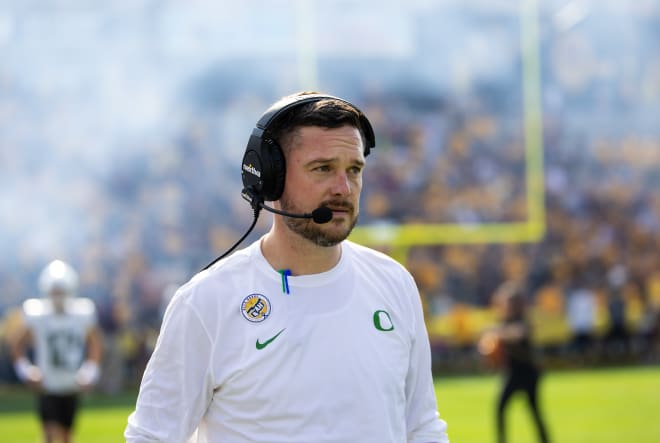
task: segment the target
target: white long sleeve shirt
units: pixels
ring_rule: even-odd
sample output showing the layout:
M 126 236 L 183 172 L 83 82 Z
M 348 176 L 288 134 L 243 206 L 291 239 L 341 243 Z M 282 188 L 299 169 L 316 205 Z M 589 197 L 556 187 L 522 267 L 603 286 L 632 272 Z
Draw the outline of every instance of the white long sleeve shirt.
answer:
M 263 258 L 258 241 L 203 272 L 177 291 L 166 312 L 157 344 L 143 376 L 135 412 L 130 415 L 125 434 L 128 443 L 157 442 L 250 442 L 323 443 L 448 442 L 445 422 L 439 418 L 431 372 L 430 350 L 418 292 L 411 275 L 398 263 L 381 253 L 344 241 L 340 262 L 332 269 L 322 274 L 295 276 L 286 279 Z

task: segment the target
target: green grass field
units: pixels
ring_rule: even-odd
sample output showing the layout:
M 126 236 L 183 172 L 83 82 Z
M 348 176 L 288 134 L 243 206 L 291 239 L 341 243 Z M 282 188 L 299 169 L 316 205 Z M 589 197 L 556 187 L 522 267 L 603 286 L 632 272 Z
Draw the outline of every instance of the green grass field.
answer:
M 660 367 L 638 368 L 587 370 L 571 372 L 549 372 L 544 379 L 541 388 L 541 402 L 553 443 L 660 443 Z M 451 443 L 493 443 L 495 397 L 499 386 L 497 375 L 440 378 L 435 382 L 441 415 L 448 421 Z M 100 443 L 121 441 L 126 418 L 132 409 L 134 393 L 111 397 L 91 395 L 84 399 L 75 435 L 77 443 Z M 0 443 L 35 443 L 40 441 L 38 424 L 33 412 L 33 399 L 23 390 L 0 390 Z M 523 397 L 515 397 L 508 412 L 510 443 L 534 443 L 536 440 Z
M 553 443 L 660 443 L 660 367 L 649 368 L 588 370 L 571 372 L 549 372 L 542 381 L 540 393 L 543 413 Z M 499 387 L 499 379 L 495 377 L 439 379 L 436 388 L 440 410 L 448 422 L 450 438 L 453 443 L 494 443 L 495 400 Z M 507 416 L 509 443 L 532 443 L 537 441 L 524 397 L 519 396 L 514 398 L 508 410 Z

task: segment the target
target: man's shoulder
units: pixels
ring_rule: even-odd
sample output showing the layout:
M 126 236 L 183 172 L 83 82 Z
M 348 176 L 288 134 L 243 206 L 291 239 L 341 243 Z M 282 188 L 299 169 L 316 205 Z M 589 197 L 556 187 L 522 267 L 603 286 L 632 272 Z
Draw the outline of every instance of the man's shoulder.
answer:
M 66 301 L 64 316 L 58 315 L 58 318 L 71 318 L 70 322 L 78 322 L 84 319 L 91 321 L 95 321 L 96 311 L 95 303 L 91 299 L 83 297 L 72 297 Z M 55 316 L 55 312 L 52 301 L 47 298 L 29 298 L 24 301 L 22 305 L 23 314 L 28 323 L 37 323 L 45 321 L 49 321 L 48 319 Z
M 68 312 L 74 315 L 83 316 L 94 316 L 96 313 L 96 307 L 94 301 L 89 298 L 83 297 L 74 297 L 69 300 Z
M 31 318 L 35 318 L 44 317 L 52 313 L 52 304 L 49 299 L 41 298 L 28 298 L 23 302 L 22 306 L 22 310 L 25 317 Z
M 197 272 L 190 280 L 187 284 L 194 284 L 203 281 L 212 280 L 214 276 L 218 275 L 222 276 L 242 269 L 246 266 L 248 266 L 257 248 L 259 248 L 259 242 L 257 241 L 244 248 L 236 251 L 224 258 L 214 263 L 209 267 Z
M 366 262 L 372 266 L 380 267 L 384 267 L 389 270 L 398 270 L 401 272 L 408 273 L 407 269 L 400 263 L 383 252 L 347 240 L 344 243 L 351 252 L 355 260 Z
M 179 287 L 174 296 L 176 298 L 187 303 L 191 303 L 195 305 L 204 305 L 210 302 L 214 302 L 224 294 L 230 292 L 235 283 L 236 276 L 244 274 L 247 268 L 250 264 L 250 254 L 249 247 L 238 251 L 231 255 L 219 261 L 212 266 L 197 273 L 185 283 Z

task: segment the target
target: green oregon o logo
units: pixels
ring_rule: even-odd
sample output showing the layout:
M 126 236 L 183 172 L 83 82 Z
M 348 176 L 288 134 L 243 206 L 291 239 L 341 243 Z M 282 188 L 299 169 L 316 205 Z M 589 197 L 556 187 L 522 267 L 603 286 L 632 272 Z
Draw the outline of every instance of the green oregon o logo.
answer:
M 378 330 L 387 332 L 388 331 L 392 331 L 394 328 L 391 318 L 388 312 L 383 310 L 376 310 L 373 315 L 373 320 L 375 328 Z

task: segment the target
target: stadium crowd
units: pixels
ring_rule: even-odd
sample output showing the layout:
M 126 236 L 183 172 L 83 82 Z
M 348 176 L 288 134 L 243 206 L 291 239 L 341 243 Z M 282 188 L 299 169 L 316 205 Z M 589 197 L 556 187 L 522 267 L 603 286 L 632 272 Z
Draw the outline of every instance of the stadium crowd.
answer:
M 239 160 L 252 124 L 274 94 L 267 86 L 248 91 L 231 92 L 237 76 L 213 72 L 197 83 L 198 94 L 177 111 L 175 125 L 130 141 L 113 139 L 109 150 L 117 149 L 123 155 L 103 157 L 102 166 L 88 156 L 81 165 L 75 147 L 94 146 L 99 135 L 92 126 L 75 133 L 77 107 L 53 93 L 49 101 L 35 99 L 8 70 L 0 73 L 0 116 L 2 180 L 16 189 L 13 199 L 1 203 L 3 210 L 21 215 L 3 217 L 5 254 L 0 257 L 2 336 L 10 335 L 22 300 L 36 295 L 36 276 L 45 263 L 56 257 L 45 254 L 46 249 L 75 265 L 81 275 L 81 294 L 96 301 L 107 349 L 103 385 L 110 392 L 137 380 L 152 348 L 164 308 L 175 287 L 236 241 L 251 223 L 252 211 L 240 196 Z M 599 51 L 586 27 L 543 38 L 541 48 L 546 232 L 540 243 L 418 246 L 409 251 L 408 263 L 424 298 L 429 323 L 455 322 L 450 336 L 435 335 L 437 350 L 463 346 L 472 352 L 479 328 L 460 323 L 466 311 L 489 308 L 494 289 L 504 280 L 527 280 L 530 298 L 542 318 L 560 318 L 568 328 L 559 342 L 547 342 L 586 360 L 596 352 L 629 353 L 658 361 L 660 350 L 660 133 L 650 117 L 660 113 L 660 65 L 657 57 L 639 57 L 639 64 L 622 70 L 615 66 L 616 51 Z M 480 82 L 473 87 L 449 91 L 425 90 L 404 81 L 397 87 L 354 73 L 332 73 L 323 83 L 362 106 L 377 130 L 377 149 L 367 164 L 361 223 L 504 223 L 527 220 L 521 74 Z M 34 155 L 57 157 L 57 164 L 36 157 L 12 155 L 26 143 L 39 145 Z M 45 126 L 27 124 L 52 108 L 61 116 Z M 12 380 L 11 367 L 3 354 L 0 378 Z M 658 52 L 658 46 L 642 47 L 641 39 L 633 41 L 636 53 Z M 645 28 L 657 33 L 659 13 L 644 20 Z M 576 53 L 598 70 L 567 63 Z M 264 233 L 266 213 L 251 238 Z M 503 37 L 513 45 L 519 35 L 513 31 Z

